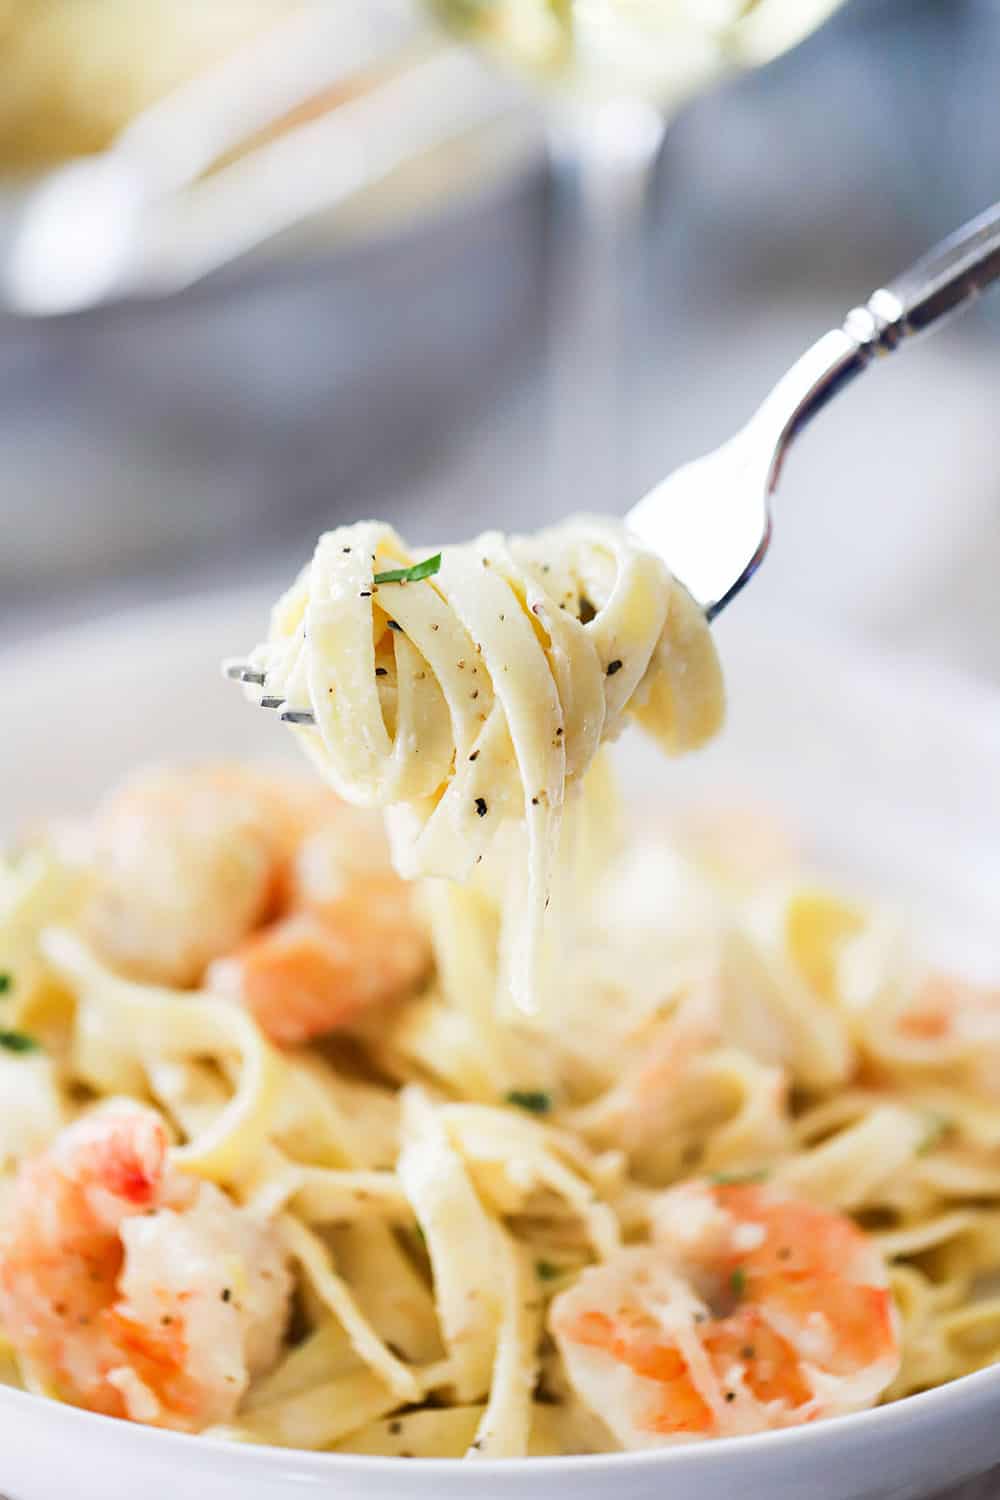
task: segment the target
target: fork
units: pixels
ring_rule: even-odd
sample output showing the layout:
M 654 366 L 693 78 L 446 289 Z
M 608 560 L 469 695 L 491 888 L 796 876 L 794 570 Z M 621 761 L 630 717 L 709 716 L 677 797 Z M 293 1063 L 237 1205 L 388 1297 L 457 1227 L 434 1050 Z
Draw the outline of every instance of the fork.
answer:
M 773 526 L 771 499 L 779 483 L 787 450 L 809 421 L 880 356 L 890 354 L 905 341 L 939 327 L 1000 276 L 1000 202 L 946 238 L 893 281 L 873 293 L 864 305 L 851 309 L 841 327 L 824 335 L 784 374 L 747 423 L 735 436 L 711 453 L 678 468 L 639 501 L 627 515 L 627 525 L 649 549 L 660 554 L 712 621 L 751 579 L 767 553 Z
M 773 528 L 771 501 L 781 476 L 785 455 L 798 434 L 829 401 L 881 356 L 891 353 L 907 340 L 939 327 L 1000 276 L 1000 202 L 931 249 L 909 269 L 848 313 L 841 327 L 825 334 L 784 374 L 748 422 L 735 436 L 711 453 L 678 468 L 637 503 L 625 518 L 629 528 L 647 548 L 659 554 L 711 620 L 747 585 L 767 553 Z M 295 724 L 314 724 L 311 712 L 286 708 L 282 698 L 267 694 L 265 675 L 238 661 L 223 663 L 226 675 L 261 689 L 260 706 L 282 710 L 280 719 Z

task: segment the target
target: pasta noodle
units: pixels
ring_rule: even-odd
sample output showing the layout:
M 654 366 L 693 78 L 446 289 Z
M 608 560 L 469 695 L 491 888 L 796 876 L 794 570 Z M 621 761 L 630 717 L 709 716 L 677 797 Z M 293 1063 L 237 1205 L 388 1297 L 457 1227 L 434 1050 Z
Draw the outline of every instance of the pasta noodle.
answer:
M 411 582 L 374 582 L 414 558 L 389 528 L 367 524 L 332 533 L 281 604 L 254 668 L 298 720 L 295 731 L 342 798 L 389 809 L 394 860 L 420 883 L 412 894 L 393 872 L 378 820 L 288 779 L 228 766 L 157 773 L 125 793 L 146 834 L 109 883 L 105 807 L 82 830 L 45 832 L 0 873 L 0 1381 L 106 1413 L 251 1442 L 355 1453 L 479 1460 L 633 1447 L 761 1430 L 900 1398 L 1000 1360 L 1000 994 L 928 971 L 907 931 L 802 871 L 782 834 L 742 814 L 720 838 L 651 817 L 639 832 L 615 816 L 603 743 L 634 717 L 674 751 L 698 744 L 716 725 L 722 705 L 713 650 L 690 599 L 611 522 L 580 521 L 533 539 L 484 537 Z M 159 929 L 161 916 L 179 935 L 186 966 L 173 969 Z M 174 905 L 164 870 L 184 883 Z
M 529 1015 L 541 1007 L 544 914 L 553 896 L 562 821 L 575 810 L 576 794 L 603 741 L 615 738 L 630 715 L 672 752 L 696 747 L 716 732 L 722 713 L 721 679 L 708 628 L 699 610 L 658 558 L 636 545 L 619 523 L 581 518 L 530 538 L 487 533 L 469 544 L 444 549 L 435 573 L 414 581 L 385 577 L 414 568 L 415 557 L 391 528 L 373 522 L 340 528 L 321 537 L 312 561 L 274 610 L 269 640 L 249 658 L 263 695 L 313 722 L 296 731 L 329 783 L 347 800 L 389 809 L 396 867 L 407 877 L 435 876 L 466 883 L 495 842 L 526 841 L 526 881 L 515 854 L 504 893 L 502 989 Z
M 518 1026 L 493 1012 L 497 922 L 485 894 L 430 886 L 421 909 L 440 953 L 438 979 L 393 1011 L 361 1018 L 352 1033 L 369 1071 L 315 1048 L 274 1048 L 242 1009 L 202 991 L 176 991 L 122 978 L 97 957 L 82 934 L 89 874 L 47 850 L 6 871 L 1 963 L 12 978 L 3 1019 L 45 1036 L 45 1050 L 0 1052 L 4 1109 L 0 1146 L 0 1223 L 18 1165 L 45 1147 L 81 1109 L 80 1092 L 154 1099 L 174 1133 L 170 1159 L 273 1223 L 295 1273 L 308 1329 L 248 1390 L 232 1422 L 210 1429 L 235 1440 L 371 1453 L 487 1458 L 615 1445 L 544 1342 L 550 1304 L 592 1265 L 617 1265 L 622 1245 L 648 1241 L 665 1187 L 680 1180 L 757 1181 L 863 1223 L 887 1265 L 902 1332 L 899 1367 L 885 1389 L 889 1399 L 956 1377 L 1000 1356 L 1000 1313 L 988 1287 L 1000 1259 L 1000 1106 L 984 1059 L 998 1001 L 967 986 L 925 976 L 898 933 L 888 938 L 883 920 L 785 872 L 748 898 L 711 863 L 690 866 L 687 878 L 711 899 L 688 905 L 700 918 L 680 949 L 671 934 L 658 933 L 665 973 L 654 1004 L 627 970 L 630 951 L 654 959 L 643 913 L 614 897 L 614 883 L 661 867 L 649 852 L 613 863 L 585 913 L 592 934 L 602 932 L 596 908 L 616 911 L 612 927 L 572 973 L 576 1014 L 593 1022 L 599 1047 L 551 1032 L 526 1048 Z M 2 1376 L 49 1397 L 60 1392 L 41 1362 L 7 1338 L 0 1349 Z M 609 993 L 616 1026 L 600 1021 Z

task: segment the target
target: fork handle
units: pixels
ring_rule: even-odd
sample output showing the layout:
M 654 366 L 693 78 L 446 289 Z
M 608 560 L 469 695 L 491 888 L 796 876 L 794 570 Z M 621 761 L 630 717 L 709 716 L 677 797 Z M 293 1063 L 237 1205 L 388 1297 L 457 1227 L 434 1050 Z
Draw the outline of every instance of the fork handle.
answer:
M 923 333 L 959 311 L 1000 276 L 1000 204 L 994 205 L 941 242 L 885 287 L 875 291 L 863 308 L 850 311 L 843 329 L 877 354 L 891 352 L 905 339 Z
M 825 335 L 794 364 L 764 402 L 760 414 L 773 425 L 774 457 L 768 489 L 776 488 L 785 454 L 793 439 L 829 401 L 867 368 L 877 356 L 891 353 L 906 340 L 939 326 L 1000 277 L 1000 202 L 949 236 L 886 286 L 876 290 L 864 305 L 850 310 L 841 327 Z

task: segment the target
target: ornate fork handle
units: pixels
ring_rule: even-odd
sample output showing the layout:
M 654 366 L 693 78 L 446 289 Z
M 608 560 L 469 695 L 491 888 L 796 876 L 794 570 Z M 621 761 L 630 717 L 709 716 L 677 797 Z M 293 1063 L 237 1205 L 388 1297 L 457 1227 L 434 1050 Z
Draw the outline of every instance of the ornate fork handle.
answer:
M 966 306 L 1000 276 L 1000 204 L 996 204 L 952 234 L 889 284 L 875 291 L 864 305 L 850 310 L 841 328 L 824 335 L 794 364 L 765 400 L 757 416 L 771 428 L 774 454 L 768 489 L 773 492 L 788 445 L 816 413 L 880 355 L 889 354 L 907 340 L 933 328 Z
M 918 335 L 957 312 L 1000 276 L 1000 204 L 996 204 L 958 230 L 922 257 L 886 287 L 875 292 L 868 302 L 866 310 L 878 324 L 876 339 L 880 352 L 892 350 L 906 338 Z

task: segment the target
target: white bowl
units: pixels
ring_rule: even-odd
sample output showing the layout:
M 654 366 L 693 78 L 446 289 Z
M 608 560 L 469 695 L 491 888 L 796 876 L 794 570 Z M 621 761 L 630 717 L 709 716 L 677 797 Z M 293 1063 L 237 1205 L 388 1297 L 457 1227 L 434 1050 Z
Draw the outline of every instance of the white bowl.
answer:
M 969 969 L 1000 971 L 1000 702 L 973 686 L 754 622 L 737 606 L 718 628 L 731 686 L 730 727 L 718 744 L 701 757 L 667 766 L 634 735 L 622 748 L 632 794 L 649 801 L 749 797 L 788 811 L 826 863 L 908 908 L 941 948 Z M 922 1500 L 1000 1461 L 1000 1366 L 891 1406 L 807 1428 L 644 1454 L 499 1463 L 407 1462 L 240 1447 L 150 1431 L 0 1388 L 0 1486 L 9 1500 L 167 1500 L 288 1500 L 307 1492 L 391 1500 L 546 1500 L 562 1491 L 578 1500 L 805 1500 Z M 151 608 L 102 620 L 0 656 L 7 712 L 0 741 L 3 822 L 9 832 L 40 815 L 84 808 L 122 771 L 142 760 L 173 755 L 285 753 L 284 736 L 270 717 L 250 707 L 218 677 L 217 659 L 249 645 L 263 624 L 265 601 L 244 594 Z

